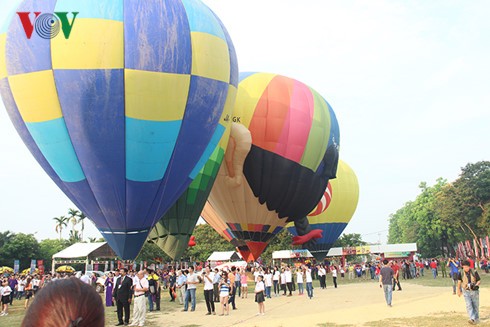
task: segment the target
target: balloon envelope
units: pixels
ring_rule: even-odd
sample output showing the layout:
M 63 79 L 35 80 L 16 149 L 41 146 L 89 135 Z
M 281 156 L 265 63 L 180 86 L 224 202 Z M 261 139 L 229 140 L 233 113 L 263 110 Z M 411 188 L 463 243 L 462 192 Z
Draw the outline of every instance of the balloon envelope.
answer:
M 308 219 L 311 229 L 320 229 L 322 232 L 322 238 L 307 243 L 304 247 L 308 249 L 317 259 L 323 259 L 337 239 L 342 233 L 353 216 L 357 207 L 359 196 L 359 185 L 357 177 L 351 167 L 340 159 L 339 161 L 336 179 L 330 180 L 332 198 L 329 207 L 322 213 L 318 215 L 309 215 Z M 298 232 L 292 223 L 288 225 L 288 229 L 294 236 L 298 235 Z
M 245 241 L 256 260 L 268 243 L 286 225 L 286 220 L 291 221 L 305 216 L 316 206 L 324 192 L 329 179 L 335 177 L 338 159 L 339 129 L 335 114 L 327 102 L 313 89 L 296 80 L 279 75 L 260 73 L 241 74 L 234 114 L 230 142 L 225 156 L 226 164 L 222 165 L 209 198 L 211 204 L 223 221 L 238 239 Z
M 18 14 L 7 29 L 0 32 L 0 91 L 9 115 L 22 139 L 41 166 L 61 189 L 95 224 L 113 249 L 122 259 L 132 259 L 136 257 L 151 228 L 175 202 L 201 170 L 218 143 L 225 130 L 224 107 L 234 105 L 228 95 L 236 89 L 238 78 L 238 67 L 230 38 L 213 12 L 198 0 L 83 0 L 50 0 L 42 1 L 26 0 L 14 11 L 50 14 L 52 21 L 65 22 L 52 14 L 68 12 L 68 23 L 56 37 L 51 38 L 35 28 L 30 36 Z M 40 25 L 32 13 L 28 18 L 33 27 Z

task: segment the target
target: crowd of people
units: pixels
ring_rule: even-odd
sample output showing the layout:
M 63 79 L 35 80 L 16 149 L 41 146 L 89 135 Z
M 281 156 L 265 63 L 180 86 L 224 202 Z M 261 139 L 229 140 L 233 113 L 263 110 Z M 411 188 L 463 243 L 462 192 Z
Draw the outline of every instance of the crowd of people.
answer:
M 400 280 L 424 277 L 424 271 L 430 271 L 433 278 L 448 277 L 453 280 L 452 292 L 456 295 L 464 295 L 471 324 L 479 322 L 478 307 L 478 288 L 481 280 L 475 269 L 475 264 L 487 271 L 488 262 L 471 260 L 464 261 L 449 257 L 449 259 L 399 260 L 341 264 L 335 261 L 317 265 L 307 263 L 292 265 L 286 264 L 270 267 L 254 266 L 211 269 L 209 264 L 202 264 L 206 267 L 197 273 L 193 266 L 177 267 L 168 266 L 160 270 L 146 269 L 137 271 L 124 268 L 106 274 L 104 281 L 105 294 L 103 298 L 106 306 L 116 308 L 118 322 L 117 326 L 123 325 L 144 326 L 147 311 L 159 311 L 161 306 L 162 292 L 168 292 L 171 302 L 178 302 L 182 307 L 183 312 L 196 311 L 197 285 L 203 283 L 203 296 L 206 306 L 206 315 L 214 315 L 225 316 L 230 315 L 230 310 L 237 310 L 237 298 L 247 299 L 251 287 L 254 294 L 253 298 L 257 304 L 257 315 L 265 315 L 265 300 L 281 296 L 289 297 L 295 294 L 302 296 L 306 294 L 309 299 L 313 299 L 313 280 L 318 278 L 320 289 L 327 289 L 327 274 L 334 288 L 338 287 L 338 279 L 370 279 L 378 281 L 384 292 L 387 305 L 392 306 L 392 292 L 397 289 L 402 290 Z M 38 292 L 57 281 L 67 280 L 72 277 L 95 291 L 95 285 L 98 281 L 95 274 L 82 272 L 75 275 L 69 274 L 22 275 L 14 274 L 1 280 L 0 293 L 2 308 L 1 316 L 8 315 L 9 306 L 16 300 L 23 300 L 26 310 Z M 133 302 L 133 313 L 129 311 Z

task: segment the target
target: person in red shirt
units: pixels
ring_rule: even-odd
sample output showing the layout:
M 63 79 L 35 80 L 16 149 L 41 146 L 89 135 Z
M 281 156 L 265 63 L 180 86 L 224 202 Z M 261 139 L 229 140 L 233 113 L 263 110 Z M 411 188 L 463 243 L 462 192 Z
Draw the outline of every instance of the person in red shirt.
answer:
M 396 261 L 392 261 L 391 266 L 392 270 L 394 271 L 393 282 L 393 290 L 395 290 L 395 286 L 397 285 L 398 287 L 398 291 L 401 291 L 402 289 L 400 285 L 399 277 L 399 273 L 400 267 Z
M 470 257 L 466 260 L 468 261 L 470 265 L 470 269 L 475 269 L 475 261 Z
M 431 264 L 430 262 L 430 267 L 432 271 L 434 280 L 437 276 L 437 263 L 435 259 L 432 259 Z

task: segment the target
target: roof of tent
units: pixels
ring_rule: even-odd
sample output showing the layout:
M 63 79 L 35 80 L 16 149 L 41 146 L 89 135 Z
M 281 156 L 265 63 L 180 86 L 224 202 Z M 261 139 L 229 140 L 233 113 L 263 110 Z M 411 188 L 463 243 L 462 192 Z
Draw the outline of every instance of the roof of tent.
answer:
M 215 251 L 208 257 L 207 261 L 223 261 L 238 260 L 242 259 L 241 255 L 238 253 L 234 251 L 220 252 Z
M 52 258 L 55 259 L 59 258 L 60 259 L 76 258 L 89 257 L 110 258 L 118 256 L 115 253 L 106 242 L 101 242 L 97 243 L 76 243 L 65 249 L 53 255 Z
M 272 258 L 275 259 L 285 259 L 302 258 L 309 257 L 307 258 L 313 257 L 309 251 L 307 250 L 283 250 L 279 251 L 274 251 L 272 254 Z

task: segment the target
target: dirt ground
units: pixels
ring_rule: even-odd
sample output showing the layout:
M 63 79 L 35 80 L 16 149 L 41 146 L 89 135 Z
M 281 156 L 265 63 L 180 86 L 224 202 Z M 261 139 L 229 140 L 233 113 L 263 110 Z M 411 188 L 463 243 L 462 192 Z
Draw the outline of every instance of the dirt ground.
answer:
M 184 312 L 178 311 L 162 315 L 150 313 L 148 318 L 153 325 L 187 326 L 214 326 L 218 327 L 231 326 L 302 326 L 379 326 L 393 326 L 397 320 L 404 321 L 410 321 L 411 326 L 426 326 L 430 324 L 424 317 L 439 317 L 440 321 L 429 325 L 440 326 L 442 321 L 444 326 L 466 326 L 466 312 L 464 299 L 452 294 L 452 289 L 445 287 L 430 287 L 405 283 L 402 291 L 395 291 L 393 297 L 393 307 L 388 307 L 385 302 L 383 292 L 375 282 L 370 282 L 341 285 L 336 289 L 330 286 L 325 290 L 314 288 L 314 298 L 310 300 L 306 295 L 300 296 L 296 294 L 291 297 L 280 296 L 265 300 L 266 314 L 262 316 L 255 316 L 258 311 L 257 305 L 251 295 L 248 299 L 237 298 L 237 310 L 231 310 L 229 316 L 206 316 L 206 307 L 204 302 L 198 302 L 195 312 Z M 487 305 L 490 301 L 490 290 L 483 288 L 480 292 L 480 307 Z M 488 308 L 480 309 L 482 325 L 490 325 L 489 312 Z M 204 297 L 199 293 L 200 298 Z

